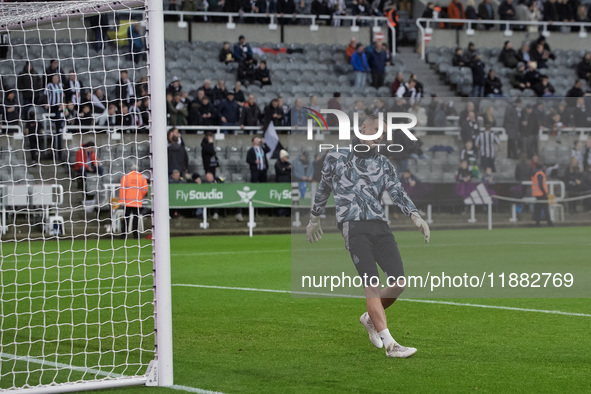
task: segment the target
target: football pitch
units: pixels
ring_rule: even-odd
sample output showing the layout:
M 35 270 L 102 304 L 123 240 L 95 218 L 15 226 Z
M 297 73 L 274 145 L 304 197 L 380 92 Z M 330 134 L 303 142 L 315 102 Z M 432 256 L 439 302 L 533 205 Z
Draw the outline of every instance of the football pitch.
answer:
M 175 384 L 186 391 L 201 392 L 195 388 L 225 393 L 380 392 L 589 392 L 591 303 L 584 298 L 462 298 L 435 300 L 399 300 L 387 312 L 390 332 L 400 344 L 418 348 L 417 354 L 409 359 L 387 359 L 383 350 L 372 346 L 359 319 L 365 308 L 364 300 L 356 298 L 297 298 L 289 293 L 292 281 L 291 253 L 292 239 L 290 235 L 256 236 L 252 238 L 240 236 L 171 238 L 174 359 Z M 433 231 L 431 245 L 422 245 L 422 236 L 417 232 L 396 232 L 407 275 L 413 272 L 413 260 L 435 261 L 442 266 L 453 266 L 457 259 L 497 259 L 505 262 L 511 254 L 519 254 L 533 260 L 553 258 L 558 262 L 583 261 L 591 263 L 591 240 L 588 227 L 528 229 Z M 127 253 L 151 268 L 149 241 L 142 241 L 142 248 Z M 180 392 L 169 388 L 130 388 L 105 391 L 120 393 L 155 393 Z M 144 269 L 121 264 L 136 281 L 144 280 Z M 328 234 L 320 243 L 335 244 L 342 241 L 337 234 Z M 42 244 L 31 243 L 31 248 L 41 250 Z M 118 239 L 113 246 L 123 246 Z M 342 263 L 351 267 L 351 260 Z M 120 278 L 116 271 L 110 275 Z

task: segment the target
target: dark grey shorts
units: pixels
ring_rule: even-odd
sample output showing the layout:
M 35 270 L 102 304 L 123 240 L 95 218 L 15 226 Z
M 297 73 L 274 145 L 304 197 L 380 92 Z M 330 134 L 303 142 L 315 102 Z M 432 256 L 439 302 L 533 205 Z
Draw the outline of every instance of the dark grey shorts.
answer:
M 404 277 L 404 272 L 403 265 L 399 250 L 393 234 L 386 222 L 378 220 L 373 221 L 350 221 L 339 224 L 339 227 L 345 240 L 346 247 L 351 256 L 359 275 L 363 277 L 363 275 L 379 277 L 378 265 L 387 277 L 394 277 L 392 278 Z

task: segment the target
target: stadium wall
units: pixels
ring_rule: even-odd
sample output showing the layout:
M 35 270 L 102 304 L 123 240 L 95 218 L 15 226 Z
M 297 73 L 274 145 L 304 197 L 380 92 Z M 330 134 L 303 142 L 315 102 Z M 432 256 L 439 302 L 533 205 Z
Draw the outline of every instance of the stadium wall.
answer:
M 277 30 L 269 30 L 268 24 L 237 24 L 235 29 L 227 29 L 226 24 L 208 23 L 194 23 L 192 27 L 192 39 L 201 41 L 236 42 L 238 35 L 242 34 L 246 36 L 248 41 L 268 42 L 275 43 L 281 43 L 281 32 L 279 26 Z M 319 26 L 319 31 L 311 31 L 308 25 L 300 26 L 284 26 L 284 43 L 315 44 L 338 44 L 347 45 L 353 36 L 357 37 L 359 42 L 370 42 L 371 27 L 362 27 L 358 33 L 352 33 L 350 27 Z M 165 30 L 167 34 L 172 31 L 176 27 L 176 23 L 168 23 Z M 181 32 L 174 35 L 180 39 L 184 39 Z M 167 35 L 165 39 L 177 39 Z M 174 24 L 174 28 L 168 25 Z

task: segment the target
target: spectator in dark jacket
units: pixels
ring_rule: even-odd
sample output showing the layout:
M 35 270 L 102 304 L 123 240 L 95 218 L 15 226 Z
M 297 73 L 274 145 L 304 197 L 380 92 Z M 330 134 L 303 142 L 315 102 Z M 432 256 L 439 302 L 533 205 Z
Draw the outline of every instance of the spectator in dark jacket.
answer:
M 567 92 L 565 97 L 575 98 L 582 97 L 583 97 L 585 93 L 584 92 L 581 87 L 581 80 L 577 79 L 569 91 Z
M 264 110 L 264 115 L 263 128 L 265 131 L 271 122 L 276 126 L 280 126 L 282 122 L 282 117 L 283 112 L 278 106 L 278 99 L 272 99 L 270 103 L 266 106 Z
M 241 127 L 250 126 L 256 126 L 260 125 L 260 121 L 262 116 L 261 112 L 255 100 L 255 96 L 251 94 L 242 109 L 241 122 Z
M 549 0 L 544 3 L 543 10 L 543 17 L 544 21 L 553 21 L 560 22 L 560 12 L 558 3 L 554 0 Z M 550 25 L 547 30 L 554 31 L 558 31 L 560 27 Z
M 354 3 L 352 10 L 352 14 L 356 16 L 367 16 L 371 15 L 371 5 L 365 0 L 358 0 L 356 5 Z M 363 23 L 362 21 L 361 25 L 365 25 L 364 21 Z
M 530 59 L 537 63 L 539 69 L 548 67 L 546 63 L 550 56 L 549 52 L 544 49 L 544 45 L 541 43 L 537 43 L 534 48 L 530 52 Z
M 511 76 L 511 84 L 514 88 L 522 90 L 526 89 L 525 78 L 525 66 L 523 62 L 519 62 L 517 65 L 517 69 L 515 70 Z
M 478 14 L 475 8 L 475 4 L 474 0 L 467 0 L 465 14 L 466 12 L 466 19 L 475 20 L 479 19 Z
M 458 47 L 457 49 L 456 47 L 455 53 L 452 59 L 452 65 L 458 67 L 469 67 L 470 63 L 470 59 L 467 58 L 463 53 L 463 52 L 462 48 Z
M 472 140 L 467 140 L 464 145 L 464 146 L 460 152 L 460 162 L 464 160 L 468 161 L 469 167 L 477 166 L 479 155 L 479 150 L 475 148 Z
M 472 88 L 472 97 L 483 97 L 484 93 L 485 73 L 485 68 L 484 64 L 481 60 L 481 56 L 478 54 L 476 54 L 470 66 L 472 70 L 473 87 Z
M 51 60 L 49 65 L 46 69 L 45 72 L 45 76 L 46 78 L 44 86 L 48 85 L 47 84 L 52 82 L 52 78 L 55 73 L 59 76 L 59 82 L 60 82 L 65 85 L 65 77 L 61 72 L 61 71 L 58 60 L 52 59 L 54 60 Z
M 575 15 L 576 11 L 576 5 L 574 1 L 570 0 L 562 0 L 558 2 L 558 7 L 560 15 L 560 20 L 564 22 L 574 22 Z M 571 29 L 567 29 L 567 31 Z
M 240 81 L 235 81 L 234 85 L 234 89 L 235 99 L 241 107 L 243 106 L 246 100 L 246 98 L 243 90 L 242 89 L 242 85 Z
M 295 18 L 292 16 L 296 14 L 296 6 L 294 0 L 277 0 L 277 12 L 279 15 L 279 22 L 281 25 L 286 24 L 290 24 L 295 22 Z M 284 16 L 290 15 L 293 17 L 288 18 Z
M 218 124 L 218 116 L 217 111 L 211 102 L 208 96 L 204 96 L 201 102 L 201 104 L 198 108 L 198 112 L 201 125 L 209 126 Z
M 490 69 L 488 74 L 485 80 L 484 87 L 484 97 L 503 97 L 502 84 L 500 80 L 496 75 L 496 70 Z
M 372 84 L 376 89 L 384 85 L 385 76 L 386 72 L 386 62 L 387 54 L 383 49 L 380 41 L 373 45 L 373 50 L 369 53 L 368 58 L 368 62 L 370 67 L 372 79 Z
M 238 80 L 242 83 L 246 85 L 252 83 L 255 79 L 255 62 L 251 55 L 246 55 L 240 62 L 238 69 Z
M 27 106 L 33 104 L 38 93 L 43 88 L 41 78 L 37 73 L 33 66 L 30 62 L 26 62 L 22 70 L 19 74 L 17 80 L 17 89 L 21 95 L 22 99 L 22 105 Z
M 218 82 L 218 84 L 214 87 L 213 92 L 213 104 L 215 105 L 219 105 L 223 100 L 227 98 L 228 91 L 225 85 L 225 80 L 221 78 Z
M 586 52 L 577 67 L 577 74 L 580 79 L 584 79 L 591 83 L 591 52 Z
M 239 119 L 239 113 L 240 109 L 237 103 L 234 98 L 234 91 L 229 91 L 226 98 L 220 103 L 218 111 L 219 115 L 222 125 L 231 126 L 237 126 Z
M 197 91 L 192 93 L 195 95 L 195 99 L 191 102 L 191 106 L 189 106 L 189 114 L 187 117 L 187 123 L 192 126 L 196 126 L 201 124 L 201 116 L 199 113 L 199 107 L 201 107 L 201 103 L 205 94 L 202 89 L 198 89 Z
M 520 131 L 520 123 L 521 119 L 524 115 L 521 99 L 516 98 L 513 105 L 508 105 L 505 111 L 503 123 L 503 127 L 505 128 L 508 138 L 507 144 L 508 158 L 512 159 L 516 159 L 519 151 L 519 143 L 521 138 Z
M 174 76 L 172 80 L 169 85 L 168 85 L 166 90 L 167 94 L 170 94 L 174 96 L 174 94 L 178 92 L 182 92 L 182 86 L 180 82 L 180 80 L 178 76 Z
M 462 160 L 460 166 L 456 172 L 455 176 L 456 182 L 464 183 L 468 183 L 471 182 L 472 178 L 472 172 L 468 167 L 468 161 L 466 160 Z
M 272 82 L 271 82 L 269 69 L 267 68 L 267 64 L 265 60 L 261 60 L 258 68 L 256 68 L 255 73 L 255 80 L 262 86 L 268 85 L 272 85 Z
M 534 111 L 532 105 L 528 104 L 526 107 L 525 114 L 522 116 L 521 121 L 522 148 L 522 152 L 526 152 L 527 156 L 531 157 L 537 154 L 537 142 L 540 125 L 538 118 L 538 114 Z
M 188 178 L 188 170 L 189 162 L 187 153 L 183 145 L 178 143 L 178 136 L 174 135 L 173 134 L 171 143 L 168 147 L 168 172 L 170 176 L 174 170 L 178 170 L 184 178 Z
M 8 90 L 4 96 L 3 109 L 2 113 L 4 122 L 8 123 L 10 125 L 16 125 L 20 122 L 21 114 L 21 107 L 17 98 L 15 90 Z
M 513 0 L 505 0 L 500 3 L 498 10 L 500 20 L 505 20 L 512 21 L 516 19 L 516 15 L 515 10 L 513 4 Z M 505 30 L 506 26 L 505 25 L 501 25 L 501 30 Z M 509 24 L 509 28 L 510 30 L 510 26 Z
M 541 77 L 540 73 L 537 70 L 537 63 L 532 61 L 528 63 L 527 68 L 525 71 L 523 79 L 525 84 L 526 89 L 527 88 L 531 88 L 539 82 Z
M 573 122 L 576 127 L 588 127 L 589 124 L 591 124 L 591 110 L 588 109 L 585 103 L 585 98 L 581 97 L 576 98 L 574 109 L 573 107 L 571 111 L 573 119 Z
M 287 151 L 282 149 L 279 154 L 279 160 L 276 161 L 275 166 L 275 171 L 276 177 L 275 181 L 279 183 L 291 183 L 291 174 L 292 166 L 289 161 L 289 155 Z
M 223 46 L 220 50 L 218 57 L 219 61 L 228 64 L 233 62 L 237 60 L 234 57 L 233 52 L 230 48 L 230 46 L 229 42 L 224 42 Z
M 517 182 L 529 181 L 531 180 L 532 170 L 531 163 L 527 160 L 527 156 L 525 153 L 521 153 L 519 159 L 520 159 L 515 169 L 515 178 Z
M 256 1 L 256 5 L 254 8 L 255 12 L 268 15 L 277 13 L 277 6 L 275 0 L 269 0 L 267 3 L 267 0 L 258 0 Z M 268 23 L 266 19 L 262 18 L 258 19 L 259 23 Z
M 517 52 L 514 50 L 510 41 L 505 41 L 504 46 L 499 55 L 498 60 L 506 67 L 511 68 L 515 68 L 519 62 L 519 58 Z
M 491 0 L 482 0 L 478 7 L 478 13 L 479 19 L 484 20 L 494 20 L 495 18 L 495 14 L 494 7 Z M 485 25 L 485 29 L 487 30 L 491 29 L 494 25 Z
M 209 172 L 215 175 L 217 167 L 219 166 L 219 162 L 217 156 L 214 144 L 214 138 L 213 133 L 207 132 L 203 139 L 201 143 L 201 153 L 204 169 L 206 173 Z
M 428 2 L 425 8 L 421 17 L 423 18 L 432 19 L 434 16 L 434 11 L 435 5 L 432 1 Z
M 251 48 L 250 45 L 245 42 L 245 38 L 244 35 L 240 35 L 239 38 L 238 43 L 235 44 L 233 50 L 234 59 L 236 59 L 236 61 L 241 61 L 243 58 L 248 56 L 252 57 L 253 53 Z
M 540 97 L 553 97 L 555 92 L 555 91 L 554 87 L 550 84 L 548 76 L 544 75 L 542 75 L 540 81 L 532 87 L 532 88 L 536 94 Z
M 204 84 L 198 89 L 203 90 L 204 94 L 208 97 L 210 102 L 213 103 L 214 100 L 213 89 L 211 86 L 211 82 L 209 79 L 205 79 L 204 82 Z
M 266 154 L 270 152 L 270 148 L 266 144 L 263 138 L 256 136 L 252 138 L 252 147 L 247 152 L 246 162 L 249 164 L 251 175 L 251 183 L 266 183 L 267 181 L 268 162 Z
M 479 124 L 475 114 L 473 111 L 469 111 L 465 119 L 460 119 L 460 133 L 463 143 L 465 143 L 470 140 L 474 140 L 479 132 Z
M 340 103 L 341 97 L 341 96 L 340 92 L 334 92 L 332 98 L 328 101 L 327 106 L 328 109 L 341 110 L 342 110 L 342 107 Z M 338 120 L 336 116 L 332 114 L 327 114 L 326 117 L 327 124 L 329 127 L 334 126 L 338 126 Z

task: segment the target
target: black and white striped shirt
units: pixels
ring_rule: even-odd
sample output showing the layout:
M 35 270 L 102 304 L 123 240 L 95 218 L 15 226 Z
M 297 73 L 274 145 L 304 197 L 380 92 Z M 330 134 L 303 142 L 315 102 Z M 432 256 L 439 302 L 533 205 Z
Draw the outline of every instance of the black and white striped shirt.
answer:
M 67 85 L 68 83 L 67 90 L 66 94 L 70 97 L 67 98 L 72 101 L 72 103 L 80 105 L 81 101 L 81 85 L 77 78 L 73 81 L 68 79 Z
M 143 122 L 141 110 L 135 105 L 133 105 L 129 107 L 129 112 L 132 118 L 132 124 L 139 127 L 139 126 L 143 126 Z
M 133 83 L 132 83 L 129 79 L 125 82 L 120 81 L 120 83 L 118 87 L 119 91 L 118 92 L 119 99 L 129 104 L 131 100 L 135 95 L 135 91 Z
M 476 138 L 475 144 L 479 148 L 481 157 L 492 158 L 496 158 L 496 145 L 500 143 L 500 141 L 494 133 L 490 131 L 484 131 L 479 134 Z
M 50 106 L 54 106 L 59 105 L 63 103 L 63 96 L 64 92 L 62 83 L 58 83 L 56 84 L 52 83 L 48 83 L 46 89 L 45 93 L 47 97 L 47 104 Z

